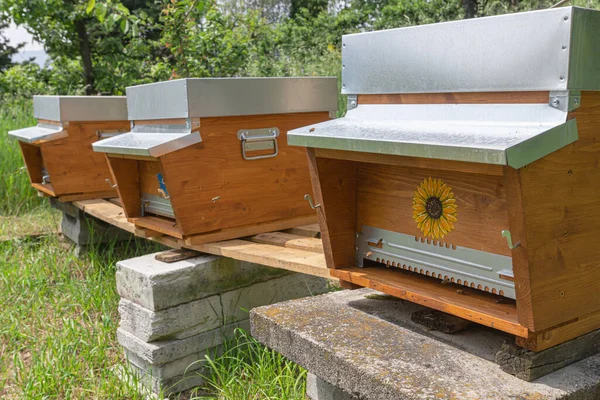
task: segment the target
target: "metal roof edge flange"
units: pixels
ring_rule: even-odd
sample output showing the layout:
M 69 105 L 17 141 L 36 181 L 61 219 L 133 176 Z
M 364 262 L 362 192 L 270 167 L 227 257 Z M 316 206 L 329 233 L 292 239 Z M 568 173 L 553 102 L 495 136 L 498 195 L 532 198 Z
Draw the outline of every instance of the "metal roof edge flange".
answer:
M 506 150 L 507 165 L 513 168 L 518 169 L 546 156 L 578 140 L 578 133 L 576 119 L 571 119 L 562 124 L 515 145 Z
M 561 129 L 567 118 L 567 112 L 541 104 L 397 104 L 391 105 L 362 105 L 348 111 L 345 117 L 288 131 L 288 144 L 308 147 L 416 157 L 504 165 L 511 165 L 506 156 L 511 155 L 512 165 L 529 162 L 548 154 L 577 139 L 576 129 L 573 135 L 573 124 L 569 124 L 568 135 L 554 135 L 554 129 Z M 521 154 L 521 149 L 528 149 L 529 154 Z M 535 143 L 531 148 L 529 143 Z
M 185 124 L 132 124 L 132 131 L 127 133 L 93 143 L 93 150 L 97 152 L 103 152 L 109 154 L 115 154 L 139 156 L 159 157 L 184 148 L 202 142 L 201 134 L 197 129 L 200 125 L 199 120 L 187 118 Z
M 68 132 L 64 128 L 63 124 L 57 125 L 40 122 L 35 126 L 9 131 L 7 135 L 21 142 L 31 144 L 40 144 L 49 141 L 64 138 L 68 136 Z
M 551 107 L 559 109 L 566 112 L 569 112 L 579 108 L 581 100 L 581 91 L 577 90 L 566 90 L 562 91 L 550 91 L 549 98 L 549 104 Z

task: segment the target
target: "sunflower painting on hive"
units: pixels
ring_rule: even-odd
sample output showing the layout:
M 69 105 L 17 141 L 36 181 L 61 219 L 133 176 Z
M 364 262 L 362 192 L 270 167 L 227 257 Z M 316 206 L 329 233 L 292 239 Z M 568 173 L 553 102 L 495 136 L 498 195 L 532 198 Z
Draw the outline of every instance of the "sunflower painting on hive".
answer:
M 457 220 L 457 209 L 456 200 L 451 188 L 444 182 L 440 179 L 433 179 L 430 177 L 422 182 L 414 193 L 413 202 L 413 218 L 416 222 L 418 227 L 423 233 L 425 237 L 429 236 L 436 239 L 445 237 L 448 233 L 455 229 L 454 224 Z

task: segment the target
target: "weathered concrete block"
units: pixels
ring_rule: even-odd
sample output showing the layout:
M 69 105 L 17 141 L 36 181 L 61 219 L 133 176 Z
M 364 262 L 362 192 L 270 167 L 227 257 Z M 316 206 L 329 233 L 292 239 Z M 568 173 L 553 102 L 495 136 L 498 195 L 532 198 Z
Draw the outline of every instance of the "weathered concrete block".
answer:
M 281 277 L 262 282 L 235 290 L 226 292 L 220 295 L 223 308 L 223 316 L 225 324 L 247 319 L 249 318 L 249 311 L 256 307 L 283 301 L 316 295 L 324 293 L 328 291 L 327 280 L 322 278 L 301 274 L 295 273 Z
M 118 262 L 116 276 L 118 293 L 122 297 L 153 311 L 161 310 L 228 291 L 288 274 L 288 271 L 211 255 L 205 255 L 169 264 L 155 260 L 155 253 Z
M 409 303 L 391 299 L 384 300 L 368 297 L 381 295 L 367 288 L 353 291 L 343 291 L 253 309 L 250 314 L 253 336 L 260 341 L 334 386 L 361 399 L 375 400 L 400 399 L 418 400 L 435 398 L 446 399 L 548 399 L 590 400 L 600 398 L 600 355 L 595 355 L 561 369 L 532 382 L 526 382 L 503 372 L 497 364 L 456 347 L 428 334 L 422 329 L 416 329 L 405 309 Z M 462 348 L 478 347 L 483 334 L 505 336 L 489 329 L 473 327 L 468 335 L 462 335 L 462 341 L 478 335 L 477 339 Z M 478 352 L 489 355 L 489 348 L 485 345 Z
M 526 381 L 532 381 L 590 356 L 598 353 L 600 349 L 600 329 L 546 350 L 538 352 L 534 352 L 524 349 L 512 344 L 504 344 L 496 356 L 496 361 L 500 366 L 502 370 Z
M 117 338 L 119 342 L 126 350 L 153 365 L 165 364 L 208 349 L 214 348 L 221 345 L 229 338 L 233 337 L 233 333 L 236 328 L 249 329 L 249 322 L 246 320 L 238 323 L 230 324 L 211 331 L 200 334 L 183 339 L 158 341 L 149 343 L 143 341 L 132 334 L 120 328 L 117 329 Z
M 52 197 L 50 203 L 52 207 L 62 212 L 61 229 L 62 234 L 67 238 L 83 248 L 93 244 L 105 243 L 113 241 L 132 240 L 133 236 L 130 233 L 88 215 L 70 203 L 63 203 Z
M 120 328 L 134 335 L 143 341 L 150 342 L 158 340 L 181 339 L 209 331 L 228 324 L 249 319 L 248 311 L 252 308 L 281 301 L 323 293 L 327 291 L 327 281 L 321 278 L 297 274 L 289 274 L 241 288 L 158 311 L 152 311 L 123 298 L 119 304 Z
M 216 329 L 223 325 L 223 311 L 220 299 L 217 295 L 155 312 L 123 298 L 119 304 L 120 328 L 134 335 L 145 342 L 150 342 L 158 340 L 181 339 Z M 249 319 L 247 314 L 245 319 Z
M 203 385 L 205 380 L 200 373 L 200 370 L 187 371 L 185 374 L 169 378 L 161 379 L 156 378 L 153 374 L 130 363 L 129 368 L 130 373 L 135 374 L 140 392 L 146 394 L 147 398 L 154 398 L 158 399 L 157 395 L 169 396 L 171 394 L 181 392 Z
M 152 364 L 128 350 L 124 349 L 125 356 L 129 363 L 153 378 L 159 381 L 165 381 L 179 376 L 183 376 L 194 371 L 198 371 L 205 366 L 205 355 L 213 356 L 219 350 L 216 348 L 204 350 L 200 352 L 191 354 L 181 358 L 162 364 Z
M 306 396 L 311 400 L 359 400 L 359 398 L 345 392 L 311 373 L 307 373 L 306 392 Z

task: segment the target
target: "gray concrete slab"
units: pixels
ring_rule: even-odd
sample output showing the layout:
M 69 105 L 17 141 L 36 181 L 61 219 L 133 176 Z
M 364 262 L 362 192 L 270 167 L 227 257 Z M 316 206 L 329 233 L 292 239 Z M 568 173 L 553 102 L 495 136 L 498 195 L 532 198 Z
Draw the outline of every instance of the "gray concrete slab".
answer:
M 360 399 L 376 400 L 401 399 L 492 399 L 496 400 L 543 399 L 591 400 L 600 398 L 600 355 L 592 356 L 532 382 L 526 382 L 506 373 L 493 361 L 497 352 L 508 336 L 490 329 L 479 327 L 450 335 L 425 330 L 410 321 L 412 304 L 385 296 L 367 288 L 353 291 L 344 291 L 252 309 L 250 315 L 253 336 L 327 382 Z
M 152 311 L 161 310 L 260 282 L 291 273 L 284 270 L 212 255 L 205 255 L 172 263 L 166 263 L 155 260 L 155 253 L 117 262 L 117 290 L 120 296 Z

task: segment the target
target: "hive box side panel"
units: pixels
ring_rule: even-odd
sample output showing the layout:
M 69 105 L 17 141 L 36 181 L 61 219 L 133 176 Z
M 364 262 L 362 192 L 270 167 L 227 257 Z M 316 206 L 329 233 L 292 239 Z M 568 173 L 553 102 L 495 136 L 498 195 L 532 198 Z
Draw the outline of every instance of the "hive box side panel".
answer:
M 40 148 L 38 146 L 21 142 L 19 142 L 20 147 L 23 158 L 31 183 L 42 183 L 42 175 L 43 161 Z
M 522 193 L 522 203 L 526 236 L 533 330 L 540 331 L 600 310 L 600 243 L 600 92 L 582 92 L 580 107 L 569 114 L 569 118 L 576 118 L 579 137 L 577 141 L 519 170 Z M 522 265 L 515 265 L 514 268 L 527 268 Z
M 296 218 L 303 216 L 317 216 L 302 197 L 311 191 L 309 174 L 304 149 L 287 145 L 287 130 L 327 120 L 329 113 L 304 113 L 298 114 L 264 115 L 239 117 L 201 118 L 200 131 L 203 144 L 190 147 L 162 156 L 160 160 L 165 174 L 165 184 L 171 196 L 172 206 L 185 236 L 266 222 Z M 280 135 L 278 139 L 279 153 L 276 157 L 246 161 L 242 156 L 241 143 L 237 136 L 239 130 L 268 128 L 279 127 Z
M 509 228 L 506 203 L 506 195 L 503 177 L 430 169 L 414 168 L 390 165 L 360 163 L 357 169 L 357 231 L 361 231 L 364 225 L 406 234 L 419 238 L 425 237 L 413 217 L 413 207 L 415 194 L 422 185 L 426 185 L 430 178 L 443 181 L 450 190 L 448 196 L 455 199 L 457 208 L 453 230 L 442 238 L 432 238 L 446 244 L 460 246 L 507 256 L 512 255 L 505 239 L 501 235 L 502 230 Z
M 356 163 L 351 161 L 316 157 L 314 149 L 307 149 L 310 170 L 315 204 L 321 205 L 317 210 L 324 251 L 328 268 L 336 268 L 347 267 L 355 265 L 355 246 L 356 196 Z
M 112 192 L 105 180 L 110 177 L 109 169 L 103 154 L 94 152 L 91 144 L 98 140 L 97 131 L 107 130 L 128 129 L 128 121 L 110 121 L 108 122 L 76 123 L 70 123 L 68 127 L 68 137 L 61 139 L 46 142 L 41 144 L 42 155 L 48 169 L 53 187 L 57 195 L 80 193 Z
M 117 183 L 117 192 L 126 217 L 129 218 L 139 217 L 141 212 L 140 176 L 139 171 L 138 160 L 128 159 L 117 157 L 109 157 L 105 155 L 108 163 L 113 183 Z

